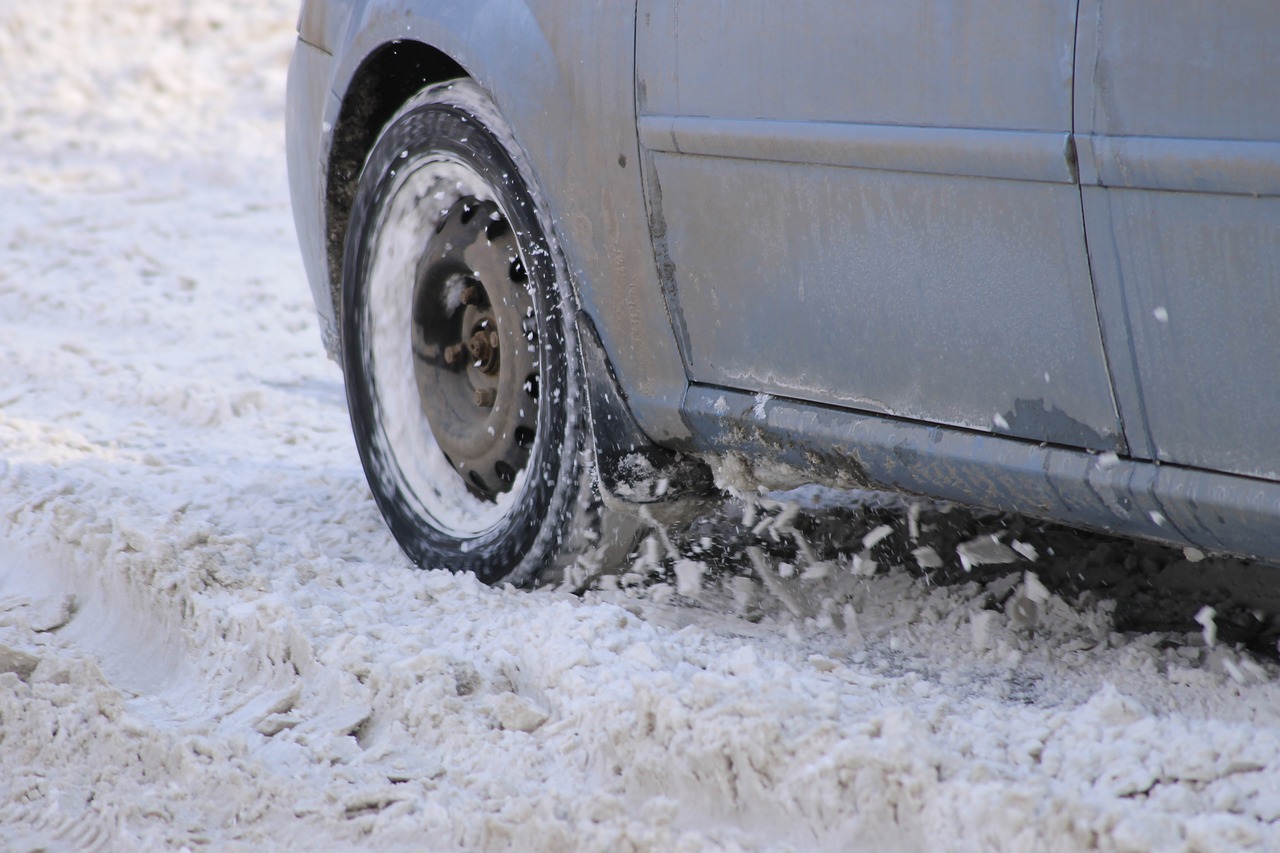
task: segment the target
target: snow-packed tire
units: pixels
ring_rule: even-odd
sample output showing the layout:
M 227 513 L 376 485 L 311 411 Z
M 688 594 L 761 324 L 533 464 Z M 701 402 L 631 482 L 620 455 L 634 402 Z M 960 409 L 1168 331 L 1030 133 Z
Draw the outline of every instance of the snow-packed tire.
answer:
M 460 80 L 423 89 L 388 122 L 368 157 L 359 180 L 345 245 L 341 313 L 342 351 L 349 410 L 358 449 L 372 493 L 395 538 L 413 562 L 421 567 L 471 571 L 487 583 L 557 579 L 566 561 L 598 539 L 599 507 L 590 483 L 590 441 L 571 289 L 546 211 L 518 145 L 491 100 L 473 82 Z

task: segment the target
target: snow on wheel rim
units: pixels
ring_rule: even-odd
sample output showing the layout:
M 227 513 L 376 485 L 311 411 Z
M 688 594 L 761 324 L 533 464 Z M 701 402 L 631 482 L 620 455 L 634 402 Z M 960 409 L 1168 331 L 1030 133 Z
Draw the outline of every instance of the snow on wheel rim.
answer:
M 397 174 L 375 228 L 369 263 L 367 308 L 360 319 L 367 334 L 372 400 L 380 426 L 373 438 L 384 458 L 395 462 L 382 469 L 383 484 L 400 492 L 420 515 L 431 518 L 438 529 L 462 540 L 478 537 L 498 527 L 521 502 L 536 458 L 516 472 L 509 489 L 488 501 L 474 495 L 439 445 L 425 412 L 416 379 L 413 348 L 413 307 L 418 265 L 429 243 L 422 236 L 434 234 L 437 223 L 457 201 L 469 197 L 496 205 L 503 216 L 511 218 L 485 179 L 463 160 L 438 152 L 413 164 Z

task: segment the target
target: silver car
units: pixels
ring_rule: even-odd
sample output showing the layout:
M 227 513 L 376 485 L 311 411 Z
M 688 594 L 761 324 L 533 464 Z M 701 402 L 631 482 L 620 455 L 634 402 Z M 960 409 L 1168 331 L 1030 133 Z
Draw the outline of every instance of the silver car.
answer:
M 473 571 L 486 582 L 530 583 L 609 543 L 614 510 L 637 505 L 674 517 L 725 482 L 783 488 L 804 481 L 892 489 L 1224 552 L 1280 560 L 1280 278 L 1280 6 L 1272 0 L 1186 0 L 1169 9 L 1134 0 L 494 0 L 305 0 L 288 89 L 288 155 L 297 228 L 328 351 L 343 364 L 354 435 L 372 491 L 395 537 L 418 565 Z

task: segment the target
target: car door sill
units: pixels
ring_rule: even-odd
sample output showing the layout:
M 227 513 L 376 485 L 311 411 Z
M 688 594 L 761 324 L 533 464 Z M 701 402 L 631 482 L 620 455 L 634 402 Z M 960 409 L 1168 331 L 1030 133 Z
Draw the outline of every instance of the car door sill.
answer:
M 695 436 L 689 448 L 716 466 L 731 458 L 743 461 L 760 485 L 783 489 L 808 481 L 900 491 L 992 509 L 1048 518 L 1092 529 L 1171 542 L 1280 562 L 1280 540 L 1273 521 L 1280 508 L 1280 483 L 1040 443 L 993 434 L 868 414 L 706 385 L 692 385 L 682 411 Z

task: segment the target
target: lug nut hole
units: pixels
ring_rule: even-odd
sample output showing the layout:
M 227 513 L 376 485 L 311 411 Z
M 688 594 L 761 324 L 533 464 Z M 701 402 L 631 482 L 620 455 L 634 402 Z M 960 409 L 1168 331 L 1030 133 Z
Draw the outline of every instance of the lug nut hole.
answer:
M 513 282 L 522 284 L 527 282 L 528 278 L 525 268 L 520 258 L 516 258 L 511 263 L 509 270 L 509 277 Z

